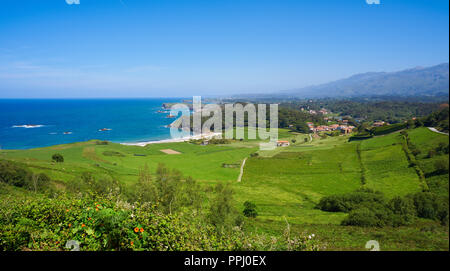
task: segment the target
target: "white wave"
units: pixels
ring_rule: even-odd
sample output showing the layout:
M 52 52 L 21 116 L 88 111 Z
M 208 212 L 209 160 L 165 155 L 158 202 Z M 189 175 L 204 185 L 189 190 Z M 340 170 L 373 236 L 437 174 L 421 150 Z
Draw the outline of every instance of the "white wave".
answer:
M 16 128 L 24 128 L 28 129 L 33 128 L 37 128 L 44 127 L 44 125 L 15 125 L 11 127 Z

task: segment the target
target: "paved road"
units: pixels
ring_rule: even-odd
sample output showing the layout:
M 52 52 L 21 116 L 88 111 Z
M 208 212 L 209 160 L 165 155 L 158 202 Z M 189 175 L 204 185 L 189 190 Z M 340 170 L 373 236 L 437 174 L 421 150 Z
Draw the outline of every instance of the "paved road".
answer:
M 247 158 L 245 158 L 242 163 L 240 170 L 240 174 L 237 181 L 240 182 L 241 182 L 241 181 L 243 174 L 244 167 L 246 162 Z
M 446 135 L 448 136 L 450 134 L 442 132 L 441 132 L 437 130 L 437 129 L 432 127 L 428 127 L 428 129 L 434 132 Z

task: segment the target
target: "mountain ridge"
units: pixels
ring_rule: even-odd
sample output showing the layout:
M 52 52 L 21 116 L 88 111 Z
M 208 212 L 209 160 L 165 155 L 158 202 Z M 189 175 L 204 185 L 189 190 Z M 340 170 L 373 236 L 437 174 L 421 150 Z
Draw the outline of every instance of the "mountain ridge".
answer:
M 322 84 L 296 89 L 280 91 L 279 94 L 296 97 L 345 97 L 374 96 L 380 95 L 387 96 L 430 96 L 448 95 L 449 83 L 449 63 L 443 63 L 429 67 L 416 67 L 395 72 L 369 72 L 356 74 L 346 78 Z

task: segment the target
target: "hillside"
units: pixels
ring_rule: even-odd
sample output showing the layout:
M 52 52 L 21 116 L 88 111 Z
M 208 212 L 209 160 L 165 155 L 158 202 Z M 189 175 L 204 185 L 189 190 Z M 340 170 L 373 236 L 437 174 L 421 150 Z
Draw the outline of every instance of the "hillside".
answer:
M 344 212 L 330 212 L 316 208 L 323 198 L 338 195 L 345 195 L 361 188 L 372 189 L 383 193 L 387 201 L 420 193 L 424 188 L 424 181 L 429 190 L 448 198 L 448 169 L 436 168 L 442 161 L 448 163 L 448 154 L 436 150 L 448 147 L 448 136 L 435 133 L 423 127 L 408 131 L 408 152 L 405 151 L 404 133 L 394 133 L 358 142 L 348 142 L 348 136 L 329 137 L 306 142 L 306 135 L 280 130 L 280 139 L 295 140 L 291 146 L 270 151 L 258 151 L 258 155 L 250 155 L 257 151 L 258 141 L 233 141 L 228 144 L 203 146 L 189 143 L 178 143 L 156 144 L 145 147 L 136 147 L 93 141 L 29 150 L 2 150 L 0 159 L 13 161 L 37 173 L 44 173 L 52 179 L 55 185 L 54 189 L 68 193 L 80 179 L 86 179 L 85 171 L 93 174 L 88 179 L 97 187 L 119 181 L 123 200 L 132 200 L 135 187 L 141 190 L 142 169 L 147 167 L 157 181 L 162 172 L 157 164 L 163 163 L 170 169 L 178 169 L 183 176 L 191 176 L 199 186 L 197 192 L 205 197 L 197 208 L 201 210 L 195 221 L 183 220 L 187 223 L 206 223 L 208 211 L 215 201 L 207 200 L 217 197 L 214 186 L 227 183 L 234 193 L 230 202 L 237 212 L 241 212 L 245 202 L 250 201 L 256 205 L 258 217 L 244 219 L 244 230 L 250 240 L 255 233 L 264 238 L 271 236 L 282 239 L 288 222 L 294 236 L 314 233 L 318 235 L 317 242 L 323 250 L 361 250 L 367 240 L 376 239 L 382 242 L 385 250 L 423 250 L 448 249 L 448 227 L 432 219 L 419 218 L 412 224 L 402 226 L 366 227 L 340 225 L 349 216 Z M 32 192 L 20 189 L 11 190 L 2 185 L 0 196 L 5 209 L 17 210 L 14 206 L 8 206 L 8 194 L 18 193 L 32 201 L 37 200 Z M 411 164 L 409 152 L 417 149 L 414 160 L 426 178 L 422 177 Z M 239 163 L 247 157 L 244 174 L 241 182 L 236 182 L 239 172 Z M 53 153 L 60 153 L 64 158 L 64 163 L 51 162 Z M 199 249 L 212 249 L 211 244 L 188 243 Z M 211 229 L 198 226 L 200 232 L 190 234 L 208 235 Z M 181 211 L 189 213 L 192 207 L 180 205 Z M 428 229 L 433 230 L 433 241 L 429 241 L 430 235 Z M 179 154 L 166 154 L 167 149 L 175 151 Z M 74 216 L 71 223 L 79 223 Z M 147 227 L 141 220 L 142 227 Z M 277 249 L 288 249 L 281 246 Z M 232 246 L 240 246 L 234 242 Z M 95 199 L 101 201 L 103 197 Z
M 449 82 L 449 64 L 445 63 L 438 65 L 424 68 L 418 67 L 396 72 L 370 72 L 351 76 L 351 77 L 320 85 L 313 86 L 292 90 L 280 92 L 281 95 L 286 95 L 294 97 L 348 97 L 371 96 L 448 96 Z

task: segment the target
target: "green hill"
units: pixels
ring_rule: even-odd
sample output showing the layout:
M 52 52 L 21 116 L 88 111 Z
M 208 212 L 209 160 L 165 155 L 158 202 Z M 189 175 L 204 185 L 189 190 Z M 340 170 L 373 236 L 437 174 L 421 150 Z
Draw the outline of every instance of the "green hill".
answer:
M 145 190 L 139 186 L 143 170 L 147 167 L 154 181 L 162 176 L 158 165 L 163 164 L 169 169 L 177 169 L 175 185 L 180 187 L 179 197 L 193 194 L 185 184 L 191 176 L 196 182 L 195 188 L 202 199 L 196 208 L 181 202 L 173 215 L 182 216 L 200 207 L 196 218 L 177 218 L 191 225 L 199 223 L 199 236 L 210 234 L 210 212 L 220 198 L 218 184 L 228 185 L 233 192 L 229 202 L 236 213 L 242 213 L 244 202 L 249 201 L 256 205 L 258 215 L 255 219 L 236 216 L 246 237 L 238 237 L 257 243 L 255 235 L 269 240 L 271 235 L 281 241 L 288 226 L 293 236 L 315 233 L 320 249 L 335 250 L 363 250 L 366 241 L 374 239 L 381 241 L 384 249 L 401 250 L 448 250 L 448 225 L 442 225 L 438 220 L 418 217 L 413 224 L 396 227 L 367 227 L 341 226 L 342 221 L 347 218 L 348 213 L 323 211 L 316 206 L 325 197 L 348 194 L 362 187 L 382 192 L 387 200 L 423 192 L 425 181 L 430 192 L 448 198 L 448 168 L 442 168 L 442 163 L 448 163 L 448 136 L 422 128 L 407 130 L 407 143 L 404 133 L 392 133 L 361 141 L 349 141 L 349 136 L 331 137 L 305 142 L 306 135 L 280 130 L 280 138 L 289 140 L 296 139 L 289 147 L 278 148 L 272 151 L 258 151 L 258 142 L 254 140 L 232 141 L 228 144 L 212 144 L 205 146 L 188 143 L 151 144 L 146 147 L 129 146 L 93 141 L 28 150 L 1 150 L 0 160 L 11 161 L 35 174 L 42 173 L 50 176 L 53 193 L 70 195 L 73 184 L 86 177 L 86 172 L 91 173 L 94 187 L 116 182 L 122 193 L 117 197 L 131 205 L 136 198 L 136 190 Z M 32 189 L 18 188 L 2 183 L 0 196 L 4 209 L 15 209 L 15 201 L 8 202 L 7 198 L 13 194 L 33 202 L 52 196 L 45 192 L 35 194 Z M 230 249 L 243 249 L 242 244 L 234 243 L 225 238 L 222 245 L 187 242 L 184 249 L 226 249 L 223 244 L 227 243 Z M 236 182 L 240 167 L 227 167 L 223 165 L 238 165 L 247 157 L 242 182 Z M 55 152 L 64 156 L 64 163 L 52 162 L 52 156 Z M 290 249 L 281 245 L 272 248 L 268 245 L 258 249 Z M 0 221 L 7 228 L 12 227 L 2 214 Z M 56 234 L 52 237 L 63 243 L 65 236 Z M 95 200 L 111 204 L 111 200 L 102 197 Z M 5 233 L 13 233 L 4 231 L 0 239 L 5 249 Z M 177 228 L 176 235 L 184 236 L 185 232 Z M 414 153 L 414 166 L 410 165 L 412 158 L 407 153 Z M 47 247 L 47 249 L 63 249 L 60 245 Z M 167 154 L 166 150 L 173 150 L 177 154 Z M 67 200 L 67 204 L 84 205 Z M 43 225 L 54 223 L 43 219 Z M 173 213 L 168 209 L 159 212 Z M 424 176 L 418 175 L 418 167 Z M 151 247 L 142 245 L 143 250 Z M 114 206 L 111 210 L 118 213 Z M 85 248 L 93 249 L 94 245 Z

